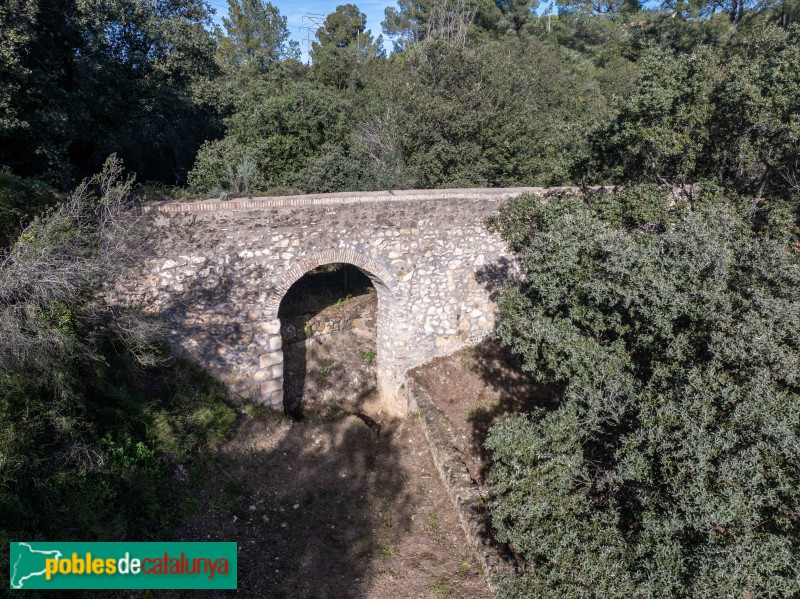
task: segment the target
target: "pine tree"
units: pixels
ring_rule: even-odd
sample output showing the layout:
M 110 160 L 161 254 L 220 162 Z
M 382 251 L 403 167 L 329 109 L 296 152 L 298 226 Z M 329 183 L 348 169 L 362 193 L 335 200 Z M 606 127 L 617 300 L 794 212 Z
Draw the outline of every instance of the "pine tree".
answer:
M 261 0 L 228 0 L 229 16 L 223 19 L 223 24 L 226 34 L 217 28 L 217 35 L 219 43 L 218 57 L 223 66 L 229 69 L 247 69 L 257 71 L 268 71 L 276 62 L 289 58 L 299 58 L 299 45 L 289 39 L 290 34 L 287 25 L 287 20 L 272 3 Z

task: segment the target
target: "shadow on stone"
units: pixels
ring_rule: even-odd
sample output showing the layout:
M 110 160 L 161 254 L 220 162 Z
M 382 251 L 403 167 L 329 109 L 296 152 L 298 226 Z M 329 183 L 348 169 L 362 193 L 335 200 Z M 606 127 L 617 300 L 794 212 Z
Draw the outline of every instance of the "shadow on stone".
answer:
M 344 407 L 338 405 L 352 390 L 351 372 L 359 369 L 358 352 L 368 359 L 370 367 L 374 356 L 375 321 L 376 296 L 374 288 L 369 278 L 355 266 L 348 264 L 330 264 L 311 271 L 295 282 L 282 299 L 279 312 L 284 360 L 284 405 L 286 413 L 298 420 L 324 412 L 335 412 Z M 366 330 L 370 333 L 369 348 L 359 351 L 363 342 L 353 330 L 354 322 L 366 320 Z M 358 395 L 367 395 L 375 384 L 358 391 Z M 320 406 L 324 399 L 334 406 Z

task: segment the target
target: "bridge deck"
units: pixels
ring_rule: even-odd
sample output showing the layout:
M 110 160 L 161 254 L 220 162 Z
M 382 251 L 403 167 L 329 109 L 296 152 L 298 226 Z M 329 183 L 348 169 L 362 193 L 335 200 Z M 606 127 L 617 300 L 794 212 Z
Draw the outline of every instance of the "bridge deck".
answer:
M 396 190 L 361 192 L 346 192 L 284 196 L 270 196 L 246 198 L 237 198 L 226 200 L 215 199 L 192 201 L 162 201 L 149 204 L 146 209 L 166 213 L 199 212 L 256 210 L 260 209 L 282 207 L 298 207 L 318 205 L 372 203 L 457 199 L 490 199 L 500 201 L 524 194 L 543 195 L 548 192 L 575 189 L 575 187 L 512 187 L 508 188 L 476 188 L 421 190 Z

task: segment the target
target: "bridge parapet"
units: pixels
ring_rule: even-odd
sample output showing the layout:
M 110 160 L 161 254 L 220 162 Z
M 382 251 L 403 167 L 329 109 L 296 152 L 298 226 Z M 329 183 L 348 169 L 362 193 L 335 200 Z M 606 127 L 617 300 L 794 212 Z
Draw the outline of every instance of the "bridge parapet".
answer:
M 272 208 L 283 208 L 371 203 L 386 203 L 443 200 L 476 200 L 501 202 L 523 194 L 544 195 L 551 192 L 575 190 L 575 187 L 515 187 L 513 188 L 482 188 L 419 190 L 401 190 L 358 192 L 345 192 L 318 194 L 232 198 L 228 200 L 214 199 L 191 201 L 159 201 L 147 205 L 147 209 L 164 213 L 201 212 L 262 210 Z

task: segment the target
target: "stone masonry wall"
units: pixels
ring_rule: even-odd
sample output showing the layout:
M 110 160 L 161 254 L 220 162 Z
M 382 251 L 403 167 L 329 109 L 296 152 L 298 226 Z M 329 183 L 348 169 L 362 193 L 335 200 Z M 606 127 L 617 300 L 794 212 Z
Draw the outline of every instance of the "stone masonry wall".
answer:
M 323 264 L 338 262 L 354 264 L 370 277 L 378 293 L 377 340 L 378 383 L 390 411 L 404 413 L 408 408 L 402 401 L 392 404 L 407 369 L 477 341 L 494 328 L 494 308 L 490 291 L 514 267 L 501 239 L 487 230 L 484 223 L 505 199 L 527 192 L 541 194 L 546 190 L 532 188 L 496 190 L 446 190 L 342 194 L 185 203 L 164 203 L 151 207 L 156 240 L 152 259 L 108 290 L 112 301 L 163 316 L 169 323 L 169 339 L 175 349 L 207 368 L 237 393 L 282 409 L 283 358 L 278 314 L 279 303 L 290 286 L 306 272 Z
M 301 314 L 297 316 L 290 317 L 287 322 L 282 320 L 282 337 L 284 344 L 304 341 L 311 336 L 322 336 L 337 332 L 357 330 L 366 332 L 374 329 L 375 313 L 375 306 L 368 301 L 358 301 L 358 297 L 356 305 L 359 311 L 354 315 L 350 309 L 343 311 L 331 310 L 327 309 L 321 313 L 315 314 Z

